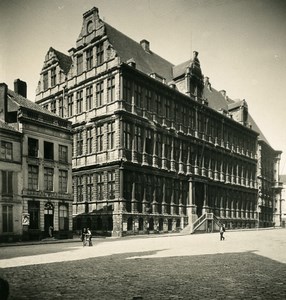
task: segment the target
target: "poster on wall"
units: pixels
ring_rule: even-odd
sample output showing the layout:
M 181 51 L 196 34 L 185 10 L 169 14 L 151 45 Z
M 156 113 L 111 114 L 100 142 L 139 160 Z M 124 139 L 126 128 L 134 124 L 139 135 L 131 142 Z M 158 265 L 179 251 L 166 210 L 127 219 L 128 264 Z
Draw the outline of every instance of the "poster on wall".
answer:
M 22 216 L 22 225 L 30 225 L 30 214 L 28 213 L 23 213 Z

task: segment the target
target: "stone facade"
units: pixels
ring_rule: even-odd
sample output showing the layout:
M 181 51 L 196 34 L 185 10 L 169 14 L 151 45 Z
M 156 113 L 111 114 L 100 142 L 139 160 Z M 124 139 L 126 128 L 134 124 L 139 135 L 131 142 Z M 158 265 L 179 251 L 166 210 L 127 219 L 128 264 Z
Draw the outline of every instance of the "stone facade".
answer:
M 4 241 L 15 240 L 39 239 L 52 236 L 56 238 L 65 238 L 72 237 L 72 166 L 71 162 L 72 156 L 72 140 L 71 123 L 46 110 L 25 98 L 26 91 L 24 82 L 16 80 L 14 89 L 21 93 L 21 95 L 8 89 L 5 84 L 1 84 L 1 97 L 0 101 L 2 108 L 1 121 L 3 125 L 1 129 L 1 166 L 2 186 L 0 186 L 1 194 L 1 214 L 12 220 L 2 224 L 0 231 L 0 239 Z M 4 147 L 7 142 L 12 150 L 12 156 L 7 157 Z M 10 189 L 8 173 L 12 173 L 12 180 Z M 3 152 L 7 158 L 2 157 Z M 3 185 L 7 181 L 7 186 Z
M 251 128 L 246 100 L 234 101 L 212 88 L 207 77 L 203 76 L 197 51 L 189 61 L 175 66 L 153 53 L 148 41 L 135 42 L 100 19 L 96 7 L 83 14 L 83 25 L 75 47 L 69 50 L 68 56 L 52 48 L 47 53 L 37 89 L 36 102 L 51 111 L 71 121 L 73 125 L 73 156 L 72 160 L 74 196 L 73 209 L 74 229 L 79 230 L 87 225 L 94 233 L 116 235 L 179 231 L 192 226 L 197 219 L 210 212 L 230 228 L 241 228 L 273 225 L 273 197 L 265 204 L 268 210 L 259 214 L 257 156 L 259 152 L 259 132 Z M 267 164 L 270 176 L 266 179 L 274 183 L 273 165 Z M 272 161 L 279 161 L 275 151 L 269 146 Z

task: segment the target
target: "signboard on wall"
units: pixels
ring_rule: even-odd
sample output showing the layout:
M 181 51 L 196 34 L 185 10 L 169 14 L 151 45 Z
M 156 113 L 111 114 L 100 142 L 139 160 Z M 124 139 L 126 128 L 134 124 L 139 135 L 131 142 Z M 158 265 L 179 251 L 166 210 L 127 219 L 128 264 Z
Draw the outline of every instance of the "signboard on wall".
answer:
M 28 213 L 23 213 L 22 216 L 22 225 L 30 225 L 30 214 Z

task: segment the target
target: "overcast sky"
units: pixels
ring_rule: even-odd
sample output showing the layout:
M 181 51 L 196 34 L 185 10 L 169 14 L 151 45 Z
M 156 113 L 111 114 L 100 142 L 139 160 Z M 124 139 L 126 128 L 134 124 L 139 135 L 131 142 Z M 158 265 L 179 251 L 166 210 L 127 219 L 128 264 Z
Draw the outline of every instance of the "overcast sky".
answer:
M 111 25 L 138 42 L 143 39 L 148 39 L 152 51 L 174 64 L 178 64 L 192 58 L 192 51 L 198 51 L 203 74 L 209 77 L 212 86 L 218 90 L 226 90 L 228 96 L 233 99 L 246 99 L 252 116 L 274 149 L 283 151 L 280 171 L 286 175 L 286 101 L 285 97 L 286 81 L 286 0 L 101 0 L 0 0 L 0 82 L 4 82 L 13 90 L 13 79 L 20 78 L 28 83 L 28 99 L 35 100 L 35 91 L 46 53 L 51 46 L 64 53 L 74 46 L 82 25 L 82 14 L 93 7 L 98 7 L 101 18 Z

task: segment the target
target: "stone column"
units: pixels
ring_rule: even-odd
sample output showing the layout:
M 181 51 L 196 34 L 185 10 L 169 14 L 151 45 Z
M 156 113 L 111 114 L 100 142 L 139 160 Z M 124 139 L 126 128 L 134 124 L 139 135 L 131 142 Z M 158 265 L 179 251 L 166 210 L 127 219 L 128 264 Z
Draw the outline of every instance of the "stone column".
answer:
M 189 222 L 187 223 L 192 224 L 197 220 L 196 208 L 195 201 L 195 190 L 194 183 L 191 177 L 189 180 L 189 188 L 188 199 L 187 210 L 187 214 Z

